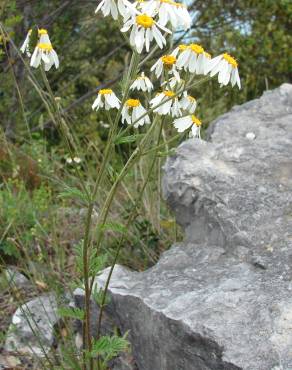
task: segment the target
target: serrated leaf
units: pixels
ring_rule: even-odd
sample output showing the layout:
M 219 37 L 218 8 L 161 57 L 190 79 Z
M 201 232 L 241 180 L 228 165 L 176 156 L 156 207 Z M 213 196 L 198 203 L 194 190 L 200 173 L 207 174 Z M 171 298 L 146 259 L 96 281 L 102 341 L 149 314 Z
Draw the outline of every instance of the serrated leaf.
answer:
M 107 264 L 108 257 L 106 254 L 96 255 L 96 249 L 92 248 L 91 247 L 88 251 L 88 273 L 90 277 L 95 276 L 99 273 L 106 267 L 106 262 Z M 78 272 L 83 273 L 83 241 L 79 241 L 81 242 L 75 246 L 76 264 L 76 265 Z
M 102 357 L 105 361 L 105 362 L 110 360 L 115 357 L 120 353 L 126 351 L 129 347 L 129 343 L 126 338 L 128 333 L 126 333 L 123 337 L 113 336 L 104 336 L 94 341 L 92 347 L 92 351 L 91 351 L 89 356 L 94 357 L 98 355 Z
M 104 254 L 104 255 L 95 256 L 94 254 L 97 252 L 93 251 L 94 252 L 90 254 L 89 261 L 89 275 L 90 277 L 95 276 L 101 272 L 106 266 L 107 261 L 108 259 L 107 255 Z
M 82 191 L 77 188 L 73 187 L 67 187 L 63 192 L 59 193 L 58 198 L 73 198 L 78 199 L 84 202 L 88 202 L 87 197 Z
M 63 307 L 58 309 L 58 314 L 62 317 L 72 318 L 74 319 L 83 320 L 84 318 L 84 310 L 77 308 L 65 307 Z
M 110 301 L 110 297 L 106 293 L 105 301 L 103 304 L 104 290 L 102 288 L 98 289 L 99 288 L 95 285 L 94 289 L 92 293 L 92 297 L 94 301 L 99 305 L 97 306 L 107 305 Z

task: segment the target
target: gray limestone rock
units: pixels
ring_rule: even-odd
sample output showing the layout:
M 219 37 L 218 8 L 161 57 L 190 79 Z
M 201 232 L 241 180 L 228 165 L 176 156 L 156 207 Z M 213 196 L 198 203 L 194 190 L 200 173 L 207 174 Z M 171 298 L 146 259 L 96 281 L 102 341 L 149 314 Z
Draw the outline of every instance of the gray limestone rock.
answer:
M 210 143 L 193 138 L 183 143 L 166 163 L 163 187 L 165 198 L 175 213 L 178 222 L 186 232 L 185 242 L 172 246 L 153 268 L 141 273 L 131 272 L 120 266 L 116 266 L 110 285 L 111 302 L 108 309 L 123 332 L 129 329 L 134 357 L 140 370 L 292 370 L 292 85 L 284 84 L 280 88 L 265 93 L 261 98 L 234 108 L 211 125 L 209 132 Z M 108 270 L 95 279 L 98 286 L 104 286 Z
M 3 284 L 4 282 L 9 288 L 16 289 L 23 289 L 29 288 L 33 287 L 29 279 L 17 270 L 15 267 L 11 266 L 3 272 Z
M 54 341 L 54 327 L 59 320 L 57 312 L 57 303 L 54 295 L 43 295 L 32 300 L 24 304 L 16 310 L 12 318 L 12 322 L 9 329 L 4 347 L 6 351 L 16 351 L 20 353 L 33 355 L 42 357 L 49 352 Z

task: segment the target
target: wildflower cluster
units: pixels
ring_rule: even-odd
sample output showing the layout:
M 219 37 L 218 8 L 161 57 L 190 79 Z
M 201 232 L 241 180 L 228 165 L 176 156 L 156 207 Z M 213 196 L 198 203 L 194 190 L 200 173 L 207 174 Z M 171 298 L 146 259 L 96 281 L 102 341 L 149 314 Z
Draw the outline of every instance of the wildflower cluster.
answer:
M 218 81 L 222 87 L 231 82 L 232 86 L 236 85 L 241 88 L 237 61 L 226 52 L 214 58 L 200 45 L 195 43 L 180 44 L 171 51 L 161 56 L 150 69 L 149 74 L 155 75 L 157 82 L 153 83 L 143 70 L 132 79 L 129 90 L 135 96 L 128 96 L 122 102 L 111 89 L 103 89 L 99 90 L 97 97 L 92 106 L 93 110 L 104 109 L 108 111 L 112 109 L 120 110 L 122 123 L 132 124 L 136 127 L 151 123 L 149 110 L 161 116 L 170 116 L 173 120 L 174 126 L 180 133 L 190 128 L 191 135 L 200 136 L 201 121 L 194 116 L 197 105 L 196 99 L 187 93 L 187 89 L 189 85 L 189 81 L 193 81 L 196 76 L 213 76 L 218 75 Z M 149 53 L 152 47 L 158 46 L 162 50 L 166 45 L 167 41 L 166 37 L 178 29 L 186 30 L 190 28 L 192 20 L 189 12 L 184 4 L 171 0 L 138 0 L 133 3 L 127 0 L 101 0 L 95 12 L 101 12 L 105 17 L 110 16 L 121 24 L 121 31 L 128 36 L 129 43 L 135 53 L 139 55 L 143 52 Z M 29 48 L 32 30 L 29 31 L 20 51 L 31 57 L 30 66 L 37 68 L 42 62 L 47 72 L 52 66 L 59 67 L 59 59 L 49 39 L 48 32 L 44 29 L 39 29 L 37 42 L 31 55 Z M 156 85 L 160 85 L 155 95 L 150 97 Z
M 137 92 L 144 93 L 144 100 L 151 111 L 161 116 L 170 116 L 176 129 L 180 132 L 190 129 L 190 135 L 200 137 L 201 121 L 194 115 L 197 105 L 197 100 L 187 92 L 188 81 L 192 81 L 197 75 L 212 77 L 217 74 L 220 85 L 226 85 L 230 82 L 233 87 L 236 83 L 241 88 L 238 70 L 238 65 L 235 59 L 226 53 L 213 58 L 201 45 L 194 43 L 178 45 L 174 50 L 160 57 L 150 69 L 150 73 L 154 74 L 160 85 L 160 90 L 153 97 L 149 97 L 157 83 L 152 82 L 143 70 L 131 83 L 130 90 L 133 94 L 136 90 L 136 95 L 126 100 L 121 108 L 121 101 L 112 90 L 100 90 L 92 108 L 97 110 L 103 108 L 107 110 L 112 109 L 122 109 L 122 123 L 132 124 L 136 127 L 151 123 L 150 114 L 145 107 Z M 101 11 L 104 16 L 112 16 L 115 20 L 119 19 L 123 24 L 120 32 L 129 33 L 129 42 L 134 51 L 140 54 L 144 51 L 148 54 L 154 42 L 161 50 L 166 44 L 166 37 L 179 28 L 186 30 L 191 27 L 191 17 L 185 5 L 171 0 L 141 0 L 131 3 L 127 0 L 102 0 L 95 11 Z

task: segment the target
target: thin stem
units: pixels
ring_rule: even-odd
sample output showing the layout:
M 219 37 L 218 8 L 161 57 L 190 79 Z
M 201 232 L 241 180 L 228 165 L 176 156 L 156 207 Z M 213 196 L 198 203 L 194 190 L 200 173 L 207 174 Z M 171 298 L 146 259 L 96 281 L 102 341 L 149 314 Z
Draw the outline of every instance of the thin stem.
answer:
M 131 167 L 137 160 L 141 156 L 143 148 L 152 133 L 152 132 L 156 125 L 157 121 L 160 116 L 156 115 L 155 119 L 147 132 L 139 144 L 131 155 L 126 163 L 120 172 L 110 190 L 102 208 L 100 215 L 99 226 L 98 224 L 99 229 L 98 236 L 96 242 L 96 250 L 98 250 L 102 237 L 102 227 L 105 223 L 112 201 L 118 186 L 128 172 Z M 91 290 L 92 290 L 94 279 L 94 277 L 91 282 Z
M 128 73 L 125 84 L 125 88 L 121 105 L 116 115 L 114 122 L 112 124 L 110 117 L 108 117 L 111 124 L 111 128 L 103 159 L 91 197 L 91 201 L 88 207 L 86 221 L 85 234 L 83 246 L 83 269 L 85 293 L 85 325 L 83 325 L 83 339 L 85 339 L 86 348 L 90 351 L 92 347 L 90 333 L 90 298 L 92 289 L 90 285 L 88 267 L 88 253 L 91 242 L 90 234 L 94 204 L 96 196 L 106 168 L 108 164 L 108 160 L 110 156 L 120 117 L 122 112 L 122 108 L 128 96 L 132 75 L 136 73 L 139 58 L 138 57 L 137 53 L 133 53 Z M 93 360 L 91 357 L 89 366 L 91 370 L 93 369 Z
M 63 127 L 64 121 L 63 117 L 61 116 L 59 104 L 57 104 L 55 97 L 48 80 L 44 69 L 42 65 L 41 66 L 41 71 L 42 77 L 49 94 L 52 103 L 55 108 L 55 110 L 58 120 L 59 124 L 56 124 L 55 118 L 53 121 L 55 125 L 59 130 L 64 139 L 72 161 L 74 160 L 74 154 L 72 150 L 71 146 L 75 147 L 74 146 L 73 140 L 69 141 L 68 136 L 65 131 Z M 87 198 L 89 202 L 90 200 L 90 196 L 78 167 L 77 166 L 76 170 L 79 180 L 83 190 Z
M 89 279 L 88 256 L 88 248 L 90 235 L 91 221 L 91 216 L 93 211 L 94 203 L 90 200 L 90 196 L 83 181 L 82 176 L 77 168 L 77 173 L 83 190 L 87 197 L 90 202 L 88 206 L 88 211 L 85 226 L 85 236 L 83 246 L 83 274 L 84 278 L 85 294 L 89 295 Z M 63 119 L 60 113 L 59 107 L 56 101 L 52 90 L 42 65 L 41 67 L 41 72 L 43 80 L 48 91 L 53 105 L 54 105 L 56 114 L 59 122 L 56 126 L 60 131 L 64 139 L 72 160 L 73 160 L 74 154 L 71 147 L 72 144 L 69 140 L 63 127 Z M 85 348 L 90 352 L 92 348 L 91 336 L 90 331 L 90 300 L 85 300 L 85 312 L 83 326 L 83 343 L 85 344 Z M 87 361 L 85 352 L 83 352 L 83 370 L 86 370 L 86 363 Z M 93 370 L 93 360 L 91 357 L 89 360 L 89 369 Z M 54 118 L 55 125 L 56 124 L 55 117 Z
M 148 155 L 149 153 L 156 152 L 160 149 L 164 147 L 166 147 L 171 143 L 175 141 L 182 136 L 180 135 L 182 134 L 178 134 L 176 135 L 169 140 L 167 141 L 165 141 L 161 144 L 142 153 L 142 156 Z
M 138 197 L 134 205 L 127 222 L 125 229 L 127 230 L 132 222 L 138 206 L 141 201 L 144 192 L 147 184 L 152 173 L 155 162 L 157 158 L 157 150 L 158 150 L 162 132 L 163 122 L 161 121 L 159 129 L 159 132 L 157 141 L 156 150 L 154 153 L 152 161 L 149 168 L 148 172 L 144 181 Z M 124 240 L 127 233 L 124 233 L 121 238 L 118 245 L 114 259 L 109 272 L 103 292 L 102 301 L 100 307 L 97 330 L 97 338 L 99 338 L 103 311 L 104 311 L 105 301 L 113 271 L 115 266 Z
M 99 186 L 103 178 L 104 172 L 112 149 L 112 145 L 114 141 L 114 139 L 118 126 L 124 104 L 128 97 L 130 87 L 131 77 L 136 73 L 139 57 L 137 53 L 133 52 L 126 81 L 125 84 L 125 90 L 123 94 L 123 98 L 119 109 L 117 113 L 110 132 L 102 163 L 95 185 L 92 198 L 95 199 Z

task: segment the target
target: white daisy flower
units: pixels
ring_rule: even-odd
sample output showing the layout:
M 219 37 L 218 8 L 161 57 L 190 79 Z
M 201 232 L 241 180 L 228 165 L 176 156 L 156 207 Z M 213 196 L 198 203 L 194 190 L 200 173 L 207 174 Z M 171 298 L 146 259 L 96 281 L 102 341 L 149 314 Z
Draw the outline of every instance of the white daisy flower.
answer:
M 49 39 L 48 31 L 45 29 L 39 29 L 38 32 L 39 39 L 39 43 L 50 44 L 51 44 L 50 37 Z
M 140 1 L 136 3 L 138 7 L 143 13 L 150 14 L 158 14 L 158 23 L 163 26 L 166 26 L 169 22 L 174 29 L 182 26 L 185 30 L 191 27 L 191 18 L 188 12 L 186 7 L 182 4 L 171 0 L 151 0 L 149 1 Z
M 150 102 L 151 109 L 159 105 L 158 107 L 154 109 L 154 112 L 159 114 L 160 115 L 165 115 L 170 114 L 174 117 L 177 117 L 182 115 L 178 99 L 173 91 L 166 90 L 162 92 L 157 94 Z
M 140 76 L 138 76 L 130 87 L 131 90 L 135 90 L 139 91 L 141 90 L 144 92 L 151 92 L 153 89 L 153 85 L 149 78 L 145 76 L 144 72 L 142 72 Z
M 120 101 L 115 94 L 111 89 L 103 89 L 99 90 L 98 95 L 93 104 L 92 107 L 93 111 L 94 109 L 98 110 L 100 108 L 104 108 L 105 110 L 109 110 L 112 108 L 120 109 Z
M 177 60 L 177 64 L 178 68 L 182 68 L 186 71 L 190 71 L 188 72 L 193 73 L 199 74 L 203 72 L 205 70 L 206 66 L 209 66 L 209 59 L 207 55 L 204 51 L 203 47 L 197 44 L 189 44 L 185 49 L 185 50 L 180 49 L 178 50 L 182 50 L 179 55 Z
M 184 44 L 181 44 L 179 45 L 175 48 L 171 54 L 172 55 L 174 55 L 177 59 L 178 54 L 184 51 L 188 48 L 188 45 Z
M 126 32 L 131 29 L 130 38 L 130 42 L 131 46 L 135 47 L 138 53 L 141 53 L 145 44 L 146 51 L 149 52 L 151 42 L 154 38 L 159 47 L 162 49 L 165 44 L 166 46 L 166 41 L 160 30 L 160 29 L 166 32 L 171 34 L 171 31 L 157 23 L 152 17 L 146 14 L 140 14 L 130 19 L 126 22 L 120 32 Z
M 196 99 L 193 97 L 187 94 L 187 92 L 185 91 L 182 98 L 179 102 L 180 106 L 183 110 L 187 111 L 191 114 L 193 114 L 195 112 L 197 105 Z
M 151 71 L 155 71 L 154 72 L 157 78 L 158 78 L 162 75 L 163 71 L 167 71 L 168 73 L 173 74 L 176 79 L 179 83 L 180 77 L 178 72 L 176 68 L 176 57 L 172 55 L 165 55 L 158 59 L 158 61 L 151 67 Z
M 177 27 L 183 27 L 185 31 L 186 30 L 190 28 L 192 23 L 192 19 L 189 12 L 188 13 L 187 7 L 183 4 L 175 2 L 174 4 L 175 4 L 177 15 L 178 24 Z
M 123 124 L 125 121 L 129 124 L 133 124 L 134 122 L 134 127 L 137 128 L 138 126 L 142 126 L 145 124 L 150 124 L 150 120 L 149 115 L 144 113 L 147 113 L 146 109 L 142 106 L 140 100 L 136 99 L 128 99 L 123 107 L 122 112 L 122 120 Z
M 119 13 L 124 19 L 124 21 L 130 18 L 131 16 L 132 15 L 137 13 L 137 12 L 134 6 L 127 0 L 115 0 L 101 0 L 101 1 L 95 11 L 96 14 L 100 9 L 102 12 L 104 17 L 111 15 L 114 20 L 118 19 Z
M 51 43 L 47 43 L 38 43 L 33 53 L 31 58 L 30 65 L 31 67 L 38 68 L 41 62 L 45 63 L 44 64 L 45 71 L 49 71 L 52 66 L 55 65 L 56 70 L 59 66 L 59 59 L 57 54 L 53 48 Z
M 48 35 L 48 31 L 45 29 L 38 29 L 38 43 L 43 44 L 51 44 L 51 42 Z M 27 34 L 26 38 L 20 49 L 22 53 L 26 53 L 30 58 L 31 54 L 30 51 L 28 49 L 32 32 L 32 29 L 30 29 Z
M 210 75 L 212 77 L 218 73 L 218 82 L 222 85 L 226 86 L 231 81 L 232 88 L 236 83 L 240 90 L 241 84 L 238 69 L 238 63 L 233 57 L 226 53 L 223 54 L 218 56 L 212 59 L 209 63 L 208 72 L 211 72 Z
M 29 58 L 31 55 L 31 54 L 28 48 L 29 47 L 30 37 L 32 32 L 31 28 L 28 32 L 26 37 L 20 49 L 22 53 L 26 53 Z
M 174 126 L 177 130 L 179 132 L 183 132 L 188 129 L 191 128 L 191 132 L 190 136 L 197 137 L 201 138 L 200 137 L 200 130 L 202 123 L 195 115 L 187 115 L 189 116 L 182 117 L 174 120 Z
M 172 90 L 176 91 L 180 89 L 184 85 L 185 81 L 182 79 L 180 78 L 178 81 L 177 78 L 174 76 L 167 81 L 165 81 L 160 85 L 163 86 L 168 85 L 171 89 Z

